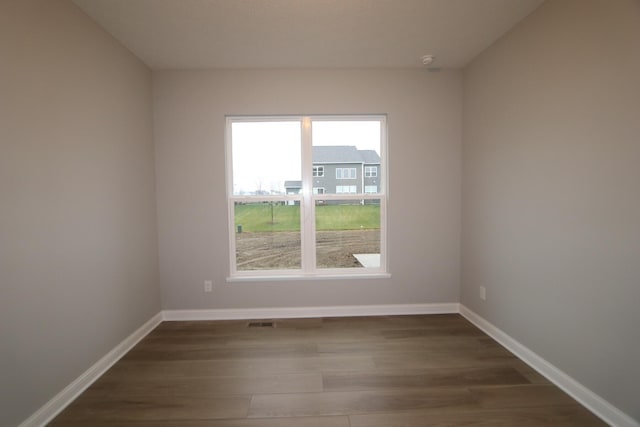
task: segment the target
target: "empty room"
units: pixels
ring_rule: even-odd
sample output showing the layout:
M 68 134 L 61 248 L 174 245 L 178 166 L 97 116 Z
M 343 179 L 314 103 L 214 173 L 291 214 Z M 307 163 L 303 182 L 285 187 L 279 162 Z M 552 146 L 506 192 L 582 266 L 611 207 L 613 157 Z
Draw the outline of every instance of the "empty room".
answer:
M 484 425 L 640 427 L 640 0 L 0 0 L 0 426 L 325 427 Z

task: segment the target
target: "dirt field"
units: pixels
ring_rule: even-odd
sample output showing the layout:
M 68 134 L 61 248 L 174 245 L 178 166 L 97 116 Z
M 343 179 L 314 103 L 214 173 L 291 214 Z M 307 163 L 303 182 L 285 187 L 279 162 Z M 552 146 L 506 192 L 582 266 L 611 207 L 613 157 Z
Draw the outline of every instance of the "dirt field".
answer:
M 255 233 L 246 232 L 236 234 L 237 268 L 240 271 L 264 269 L 285 269 L 300 268 L 300 233 L 296 232 Z M 362 266 L 352 254 L 371 253 L 380 253 L 380 230 L 349 230 L 347 231 L 322 231 L 317 233 L 317 267 L 322 268 L 356 268 Z

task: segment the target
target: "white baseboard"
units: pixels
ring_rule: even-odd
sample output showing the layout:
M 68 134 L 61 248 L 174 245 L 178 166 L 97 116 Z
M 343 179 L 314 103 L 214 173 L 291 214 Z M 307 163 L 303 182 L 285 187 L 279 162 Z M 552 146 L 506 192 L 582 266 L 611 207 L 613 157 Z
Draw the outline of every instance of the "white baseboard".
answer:
M 460 314 L 501 344 L 534 369 L 568 394 L 608 424 L 619 427 L 640 427 L 639 423 L 553 365 L 471 310 L 460 303 Z
M 408 304 L 386 305 L 340 306 L 314 307 L 253 308 L 235 309 L 180 310 L 164 310 L 163 319 L 167 321 L 210 320 L 269 319 L 298 318 L 329 317 L 399 315 L 420 314 L 436 314 L 459 313 L 459 303 L 438 303 L 434 304 Z
M 162 313 L 158 313 L 120 343 L 55 396 L 27 419 L 18 426 L 21 427 L 38 427 L 46 425 L 49 422 L 94 382 L 162 321 Z

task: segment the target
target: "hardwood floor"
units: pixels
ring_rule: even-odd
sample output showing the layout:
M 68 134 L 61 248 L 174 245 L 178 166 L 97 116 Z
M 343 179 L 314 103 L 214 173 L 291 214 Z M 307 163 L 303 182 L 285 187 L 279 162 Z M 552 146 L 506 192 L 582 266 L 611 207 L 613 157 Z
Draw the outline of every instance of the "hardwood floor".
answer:
M 497 425 L 502 426 L 599 426 L 605 424 L 459 315 L 429 315 L 275 320 L 275 327 L 248 327 L 248 321 L 163 322 L 57 417 L 49 425 L 112 427 L 118 426 L 201 427 L 352 427 Z

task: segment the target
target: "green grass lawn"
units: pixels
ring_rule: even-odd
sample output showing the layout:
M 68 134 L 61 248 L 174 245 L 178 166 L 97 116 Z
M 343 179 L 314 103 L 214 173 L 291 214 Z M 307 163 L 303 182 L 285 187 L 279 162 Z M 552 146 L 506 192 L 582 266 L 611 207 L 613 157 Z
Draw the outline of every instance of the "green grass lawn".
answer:
M 300 231 L 300 207 L 265 203 L 239 205 L 235 206 L 235 226 L 242 225 L 243 231 L 252 232 L 277 231 Z M 316 229 L 322 231 L 335 230 L 380 229 L 380 205 L 357 205 L 324 205 L 316 206 Z
M 316 229 L 321 231 L 324 230 L 343 230 L 366 229 L 380 229 L 380 205 L 321 205 L 316 207 Z

